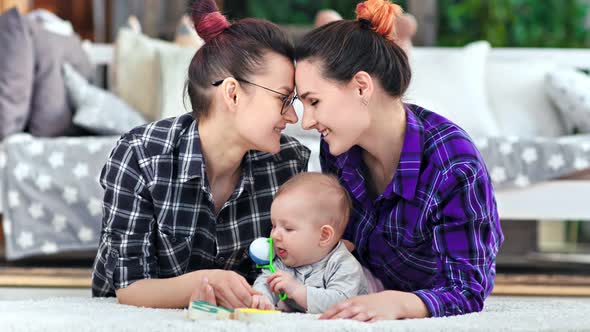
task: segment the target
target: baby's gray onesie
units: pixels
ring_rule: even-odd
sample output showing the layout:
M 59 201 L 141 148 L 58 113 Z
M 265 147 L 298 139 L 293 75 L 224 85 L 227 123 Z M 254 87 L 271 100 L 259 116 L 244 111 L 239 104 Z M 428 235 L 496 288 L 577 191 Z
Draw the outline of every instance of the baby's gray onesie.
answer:
M 334 304 L 338 303 L 355 296 L 368 294 L 368 285 L 361 265 L 347 249 L 341 240 L 328 255 L 314 264 L 293 268 L 285 266 L 278 256 L 274 261 L 275 269 L 289 272 L 299 282 L 307 287 L 307 313 L 322 313 Z M 286 299 L 283 305 L 279 304 L 278 294 L 271 292 L 267 280 L 271 273 L 265 268 L 254 283 L 253 288 L 269 298 L 275 307 L 285 307 L 292 311 L 306 311 L 290 298 Z

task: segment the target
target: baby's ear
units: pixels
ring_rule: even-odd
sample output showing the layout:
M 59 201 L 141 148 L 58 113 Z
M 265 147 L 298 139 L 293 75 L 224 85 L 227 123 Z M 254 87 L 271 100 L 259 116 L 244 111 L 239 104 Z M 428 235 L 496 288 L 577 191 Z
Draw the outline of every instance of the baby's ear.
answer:
M 330 245 L 335 235 L 335 231 L 333 227 L 330 225 L 323 225 L 320 230 L 320 246 L 325 246 Z

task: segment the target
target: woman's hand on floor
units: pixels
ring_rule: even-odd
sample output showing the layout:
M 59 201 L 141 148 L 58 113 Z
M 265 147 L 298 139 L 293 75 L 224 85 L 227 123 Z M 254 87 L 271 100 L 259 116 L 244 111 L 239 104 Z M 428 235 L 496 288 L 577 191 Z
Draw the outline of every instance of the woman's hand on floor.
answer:
M 260 293 L 254 290 L 248 283 L 244 277 L 233 271 L 221 270 L 211 270 L 207 272 L 208 285 L 212 288 L 216 304 L 230 309 L 241 308 L 249 308 L 251 305 L 253 295 L 260 295 Z
M 213 289 L 209 283 L 207 277 L 204 277 L 199 287 L 197 287 L 190 297 L 190 301 L 203 301 L 207 302 L 212 305 L 218 305 L 215 297 L 215 293 Z
M 393 320 L 407 318 L 421 318 L 428 317 L 429 313 L 426 307 L 420 298 L 414 294 L 396 291 L 383 291 L 378 293 L 354 297 L 330 307 L 324 314 L 320 316 L 320 319 L 351 319 L 366 322 L 374 322 L 380 320 Z

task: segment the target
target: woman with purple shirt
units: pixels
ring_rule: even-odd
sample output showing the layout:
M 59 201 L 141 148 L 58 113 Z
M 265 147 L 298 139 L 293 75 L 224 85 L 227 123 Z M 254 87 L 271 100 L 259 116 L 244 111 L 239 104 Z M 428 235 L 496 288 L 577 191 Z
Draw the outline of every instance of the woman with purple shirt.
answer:
M 491 180 L 482 157 L 465 131 L 444 117 L 415 105 L 405 104 L 401 100 L 410 82 L 411 72 L 407 57 L 400 47 L 395 44 L 395 20 L 403 13 L 400 7 L 384 0 L 370 0 L 357 5 L 357 19 L 330 23 L 309 33 L 297 48 L 296 86 L 305 109 L 302 122 L 305 129 L 316 129 L 322 134 L 321 159 L 323 171 L 335 174 L 354 199 L 351 218 L 345 237 L 354 244 L 356 257 L 386 289 L 373 294 L 352 298 L 329 309 L 321 318 L 349 318 L 364 321 L 458 315 L 482 310 L 485 299 L 493 289 L 495 273 L 495 258 L 503 239 Z

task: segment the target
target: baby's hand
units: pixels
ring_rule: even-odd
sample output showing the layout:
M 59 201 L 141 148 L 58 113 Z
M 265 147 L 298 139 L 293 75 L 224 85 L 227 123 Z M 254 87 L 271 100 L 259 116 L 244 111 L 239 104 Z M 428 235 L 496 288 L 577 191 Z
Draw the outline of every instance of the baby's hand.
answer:
M 303 286 L 289 273 L 285 271 L 278 271 L 272 274 L 268 279 L 267 282 L 269 285 L 272 292 L 280 293 L 282 291 L 286 292 L 289 297 L 300 287 Z
M 255 309 L 266 310 L 273 310 L 274 308 L 273 304 L 271 302 L 268 298 L 263 295 L 253 295 L 252 297 L 252 301 L 251 308 Z

